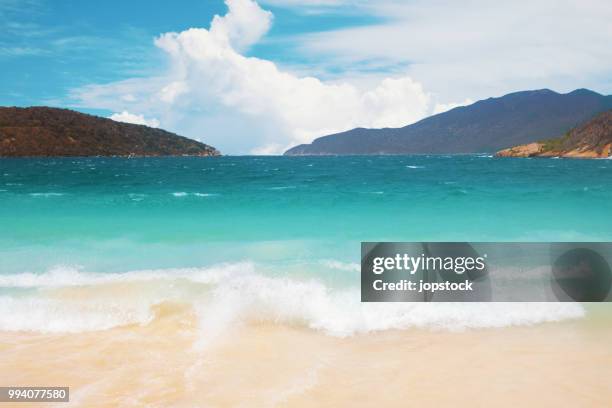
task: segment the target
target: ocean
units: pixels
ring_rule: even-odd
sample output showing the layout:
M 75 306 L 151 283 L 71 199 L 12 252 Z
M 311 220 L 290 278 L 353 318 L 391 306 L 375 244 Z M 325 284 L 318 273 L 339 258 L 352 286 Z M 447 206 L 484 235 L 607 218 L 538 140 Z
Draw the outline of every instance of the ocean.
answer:
M 112 383 L 108 404 L 124 401 L 126 389 L 144 377 L 173 391 L 156 397 L 161 406 L 190 406 L 189 390 L 202 386 L 202 400 L 219 407 L 239 396 L 233 376 L 245 368 L 236 358 L 255 364 L 273 364 L 259 368 L 269 376 L 269 387 L 253 376 L 249 395 L 268 404 L 272 395 L 289 398 L 314 388 L 336 357 L 358 372 L 356 353 L 370 351 L 376 339 L 406 352 L 442 341 L 430 333 L 442 333 L 451 345 L 469 341 L 506 344 L 511 353 L 525 347 L 521 340 L 532 335 L 545 342 L 553 329 L 560 342 L 549 346 L 559 355 L 598 348 L 568 337 L 568 333 L 590 333 L 593 325 L 610 336 L 610 309 L 605 306 L 572 303 L 360 304 L 360 241 L 612 241 L 612 160 L 497 159 L 485 154 L 457 156 L 137 158 L 0 159 L 0 335 L 6 370 L 31 385 L 33 378 L 47 384 L 51 378 L 67 380 L 74 388 L 74 399 L 90 402 Z M 53 349 L 45 371 L 29 362 L 33 353 L 47 355 Z M 98 359 L 102 354 L 115 361 L 132 361 L 117 372 Z M 330 393 L 322 393 L 320 400 L 307 398 L 306 402 L 330 403 Z M 445 350 L 424 348 L 424 353 L 443 354 Z M 143 395 L 133 405 L 149 406 Z M 536 373 L 540 360 L 531 358 Z M 136 377 L 134 367 L 147 375 Z M 349 374 L 334 373 L 336 380 Z M 355 384 L 352 397 L 362 388 Z M 305 371 L 295 372 L 303 362 Z

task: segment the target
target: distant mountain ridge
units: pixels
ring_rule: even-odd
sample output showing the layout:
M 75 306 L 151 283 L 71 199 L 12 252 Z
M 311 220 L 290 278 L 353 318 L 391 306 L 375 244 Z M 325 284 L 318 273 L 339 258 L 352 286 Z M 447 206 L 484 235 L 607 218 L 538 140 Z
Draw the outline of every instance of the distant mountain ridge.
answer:
M 557 157 L 580 158 L 610 158 L 612 151 L 612 109 L 598 115 L 580 126 L 573 129 L 560 137 L 522 145 L 516 146 L 497 152 L 496 157 Z
M 219 156 L 219 151 L 208 145 L 163 130 L 142 125 L 129 124 L 65 109 L 42 107 L 19 108 L 15 107 L 0 107 L 0 157 L 41 157 L 64 156 Z
M 548 89 L 537 90 L 516 92 L 500 97 L 482 100 L 468 106 L 458 107 L 446 112 L 431 116 L 413 124 L 400 128 L 370 129 L 359 128 L 340 133 L 317 138 L 310 144 L 298 145 L 286 151 L 284 155 L 335 155 L 420 154 L 492 153 L 508 147 L 528 143 L 533 141 L 556 137 L 585 122 L 601 112 L 612 108 L 612 96 L 605 96 L 586 89 L 579 89 L 563 95 Z

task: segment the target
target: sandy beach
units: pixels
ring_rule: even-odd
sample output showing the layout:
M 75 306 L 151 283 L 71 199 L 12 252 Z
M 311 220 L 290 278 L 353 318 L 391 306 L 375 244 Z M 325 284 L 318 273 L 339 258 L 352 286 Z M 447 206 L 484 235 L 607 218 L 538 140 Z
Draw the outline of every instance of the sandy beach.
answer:
M 101 331 L 67 335 L 18 332 L 0 332 L 0 383 L 17 385 L 70 386 L 70 406 L 88 407 L 109 406 L 136 407 L 224 407 L 228 406 L 263 407 L 411 406 L 418 405 L 451 406 L 602 406 L 612 399 L 612 388 L 608 379 L 612 377 L 612 327 L 588 319 L 545 324 L 529 327 L 471 330 L 457 332 L 422 329 L 392 331 L 338 338 L 298 326 L 251 322 L 234 327 L 206 342 L 201 341 L 194 312 L 189 306 L 177 303 L 165 303 L 157 306 L 154 319 L 146 325 L 132 325 Z

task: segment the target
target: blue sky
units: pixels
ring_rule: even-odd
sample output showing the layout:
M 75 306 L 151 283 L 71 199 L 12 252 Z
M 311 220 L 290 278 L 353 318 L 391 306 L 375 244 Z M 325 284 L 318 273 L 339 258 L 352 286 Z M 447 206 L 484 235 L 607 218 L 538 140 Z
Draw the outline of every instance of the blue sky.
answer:
M 157 7 L 154 13 L 142 13 L 148 7 L 145 1 L 122 2 L 118 1 L 91 2 L 75 1 L 12 1 L 0 0 L 0 9 L 3 29 L 0 35 L 0 58 L 2 62 L 1 87 L 9 92 L 2 93 L 2 104 L 30 105 L 44 103 L 48 100 L 62 100 L 70 89 L 87 83 L 113 81 L 132 75 L 137 75 L 150 70 L 152 65 L 161 63 L 158 53 L 150 46 L 152 38 L 159 33 L 199 23 L 198 18 L 210 19 L 215 12 L 211 7 L 206 7 L 200 2 L 193 2 L 192 8 L 198 11 L 193 13 L 185 9 Z
M 605 94 L 612 93 L 612 9 L 606 1 L 519 1 L 503 5 L 485 1 L 454 2 L 450 1 L 276 0 L 232 0 L 150 1 L 0 0 L 0 63 L 2 67 L 0 105 L 48 105 L 66 107 L 126 121 L 154 125 L 213 144 L 226 153 L 278 153 L 295 144 L 311 141 L 315 137 L 360 126 L 381 127 L 406 125 L 431 114 L 483 98 L 525 89 L 550 88 L 564 93 L 583 86 Z
M 193 27 L 207 27 L 215 14 L 223 15 L 228 10 L 222 0 L 182 0 L 178 2 L 139 0 L 122 1 L 114 0 L 101 1 L 53 0 L 0 0 L 0 25 L 6 28 L 0 31 L 0 62 L 2 66 L 0 85 L 4 91 L 0 96 L 0 105 L 26 106 L 39 104 L 69 102 L 64 99 L 71 89 L 91 83 L 111 82 L 135 76 L 152 74 L 165 62 L 163 54 L 153 46 L 153 39 L 162 33 L 183 30 Z M 359 14 L 345 7 L 306 15 L 298 9 L 273 6 L 267 7 L 275 14 L 275 21 L 266 40 L 252 49 L 249 54 L 296 64 L 309 64 L 307 58 L 287 51 L 286 47 L 277 42 L 294 35 L 374 22 L 376 17 Z

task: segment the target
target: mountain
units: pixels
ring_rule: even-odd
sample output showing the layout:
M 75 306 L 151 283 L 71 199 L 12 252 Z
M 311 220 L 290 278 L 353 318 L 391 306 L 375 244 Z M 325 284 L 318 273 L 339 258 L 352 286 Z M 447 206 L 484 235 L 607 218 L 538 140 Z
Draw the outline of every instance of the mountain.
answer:
M 400 128 L 370 129 L 359 128 L 340 133 L 318 138 L 310 144 L 295 146 L 284 153 L 288 155 L 339 155 L 362 154 L 366 155 L 387 154 L 447 154 L 495 152 L 501 149 L 534 141 L 555 137 L 584 122 L 601 112 L 612 108 L 612 96 L 605 96 L 583 88 L 563 95 L 547 89 L 540 90 L 516 92 L 501 97 L 482 100 L 468 106 L 455 108 L 449 111 L 429 117 L 413 124 Z
M 197 156 L 217 156 L 221 154 L 213 147 L 163 130 L 140 125 L 119 122 L 66 109 L 43 107 L 18 108 L 14 107 L 0 107 L 0 157 L 59 156 L 176 156 L 184 155 Z
M 598 115 L 584 124 L 573 129 L 561 137 L 545 140 L 524 145 L 517 146 L 499 151 L 495 156 L 502 157 L 563 157 L 586 158 L 607 158 L 611 156 L 612 150 L 612 109 Z

